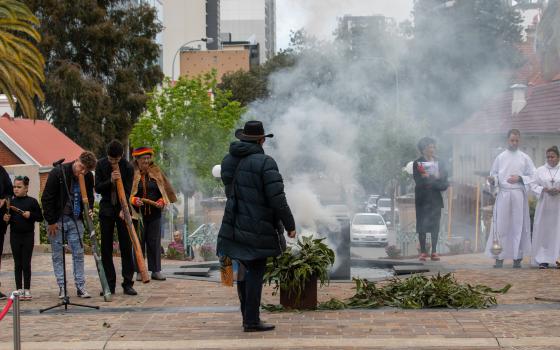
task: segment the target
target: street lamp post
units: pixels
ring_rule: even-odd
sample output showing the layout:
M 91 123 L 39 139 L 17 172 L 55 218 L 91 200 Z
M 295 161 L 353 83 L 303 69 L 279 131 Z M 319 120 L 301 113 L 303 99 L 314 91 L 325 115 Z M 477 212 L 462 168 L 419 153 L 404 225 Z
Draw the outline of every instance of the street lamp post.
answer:
M 398 117 L 399 115 L 399 104 L 400 106 L 399 97 L 399 84 L 398 69 L 394 63 L 382 57 L 362 57 L 358 59 L 365 60 L 376 60 L 384 62 L 390 66 L 394 73 L 395 79 L 395 116 Z M 393 187 L 392 201 L 391 206 L 391 210 L 392 224 L 393 230 L 396 234 L 398 228 L 396 222 L 396 213 L 395 208 L 397 193 L 397 189 L 398 183 L 395 183 Z
M 179 47 L 174 56 L 172 63 L 172 69 L 171 80 L 174 81 L 174 73 L 175 61 L 177 56 L 180 51 L 188 45 L 200 41 L 205 42 L 208 44 L 210 44 L 214 42 L 214 39 L 212 38 L 202 38 L 200 39 L 192 40 L 185 43 Z

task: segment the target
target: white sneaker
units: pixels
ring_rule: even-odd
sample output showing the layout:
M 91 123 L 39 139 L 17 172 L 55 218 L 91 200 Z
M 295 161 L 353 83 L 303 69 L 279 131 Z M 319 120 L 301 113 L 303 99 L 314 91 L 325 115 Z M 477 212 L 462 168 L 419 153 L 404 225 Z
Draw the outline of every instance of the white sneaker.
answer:
M 25 289 L 23 293 L 23 297 L 22 300 L 24 300 L 29 301 L 33 299 L 33 298 L 29 289 Z
M 77 296 L 81 298 L 91 298 L 91 296 L 84 287 L 80 288 L 77 288 Z
M 65 287 L 59 287 L 59 293 L 58 297 L 59 299 L 63 299 L 65 297 L 64 288 Z

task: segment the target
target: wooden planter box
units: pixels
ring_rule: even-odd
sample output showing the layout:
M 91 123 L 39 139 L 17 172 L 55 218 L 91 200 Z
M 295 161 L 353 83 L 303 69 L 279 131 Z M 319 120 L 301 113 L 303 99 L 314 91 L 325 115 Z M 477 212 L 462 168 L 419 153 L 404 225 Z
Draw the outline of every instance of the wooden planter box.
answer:
M 291 309 L 316 309 L 317 305 L 317 277 L 313 276 L 305 285 L 305 287 L 298 303 L 296 300 L 296 293 L 289 295 L 288 291 L 282 290 L 280 287 L 280 303 L 284 308 Z

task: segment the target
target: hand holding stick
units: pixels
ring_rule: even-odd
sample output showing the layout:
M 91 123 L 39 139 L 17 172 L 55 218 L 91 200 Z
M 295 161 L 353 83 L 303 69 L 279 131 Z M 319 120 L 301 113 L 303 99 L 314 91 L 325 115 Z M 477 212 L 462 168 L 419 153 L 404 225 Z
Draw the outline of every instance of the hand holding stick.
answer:
M 91 248 L 95 262 L 95 266 L 97 269 L 97 273 L 99 276 L 99 281 L 103 290 L 103 299 L 106 301 L 112 301 L 111 289 L 107 280 L 107 276 L 105 273 L 105 269 L 101 260 L 101 251 L 97 242 L 97 236 L 95 233 L 95 227 L 93 224 L 93 212 L 90 208 L 88 196 L 87 197 L 86 181 L 83 174 L 78 175 L 78 181 L 80 185 L 80 193 L 82 197 L 82 204 L 84 211 L 83 219 L 85 228 L 89 237 L 91 244 Z
M 133 247 L 134 254 L 138 269 L 141 275 L 143 283 L 148 283 L 150 280 L 145 264 L 140 243 L 135 229 L 133 224 L 131 215 L 130 213 L 128 201 L 124 190 L 124 186 L 121 178 L 119 176 L 115 181 L 118 196 L 124 218 L 124 221 L 132 243 Z M 112 163 L 113 171 L 120 171 L 117 163 L 113 164 Z
M 12 210 L 17 213 L 21 215 L 25 214 L 24 213 L 24 211 L 12 205 L 8 205 L 9 210 Z
M 90 208 L 89 200 L 87 194 L 85 179 L 83 174 L 80 174 L 78 178 L 83 208 L 83 222 L 91 243 L 92 251 L 103 292 L 102 293 L 105 301 L 108 302 L 112 300 L 111 292 L 101 258 L 100 249 L 98 245 L 95 227 L 93 224 L 93 212 Z
M 151 200 L 146 198 L 140 198 L 141 201 L 145 204 L 147 204 L 155 207 L 160 209 L 164 207 L 163 201 L 160 202 L 160 200 L 156 201 Z

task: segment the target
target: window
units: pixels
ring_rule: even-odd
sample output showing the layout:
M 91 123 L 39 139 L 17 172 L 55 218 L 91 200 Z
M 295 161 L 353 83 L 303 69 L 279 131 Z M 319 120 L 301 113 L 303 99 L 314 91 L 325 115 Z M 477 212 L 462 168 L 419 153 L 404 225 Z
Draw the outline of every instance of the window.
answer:
M 356 225 L 384 225 L 384 223 L 383 219 L 380 215 L 374 214 L 376 215 L 356 215 L 354 218 L 353 224 Z

